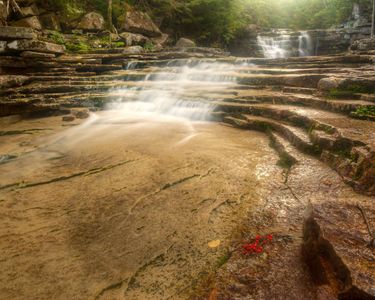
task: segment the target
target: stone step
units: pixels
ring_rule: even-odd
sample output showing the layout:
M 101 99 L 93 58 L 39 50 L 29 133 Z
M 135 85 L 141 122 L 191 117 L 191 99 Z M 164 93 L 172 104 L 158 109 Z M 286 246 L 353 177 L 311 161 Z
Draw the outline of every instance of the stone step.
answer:
M 276 132 L 281 135 L 286 139 L 294 146 L 300 150 L 307 153 L 312 154 L 319 154 L 319 149 L 314 147 L 309 138 L 308 133 L 305 129 L 299 127 L 293 126 L 284 122 L 272 120 L 272 119 L 257 116 L 249 115 L 242 115 L 244 120 L 247 122 L 247 126 L 253 129 L 257 129 L 263 131 L 268 130 L 268 129 Z
M 289 122 L 295 126 L 299 126 L 308 130 L 312 142 L 317 152 L 321 152 L 321 159 L 340 174 L 344 180 L 358 191 L 373 196 L 375 195 L 375 175 L 373 168 L 375 161 L 375 123 L 357 120 L 330 113 L 314 110 L 299 109 L 294 107 L 286 109 L 283 107 L 271 106 L 267 107 L 254 105 L 248 107 L 244 110 L 249 114 L 284 122 Z M 233 110 L 229 111 L 222 106 L 218 106 L 217 110 L 223 111 L 229 114 L 239 114 L 242 112 L 237 107 Z
M 321 159 L 329 165 L 341 175 L 345 181 L 359 191 L 371 195 L 375 195 L 375 175 L 372 168 L 375 162 L 375 123 L 359 120 L 355 120 L 342 115 L 314 109 L 289 106 L 267 105 L 249 105 L 221 103 L 216 103 L 217 106 L 216 111 L 223 111 L 229 114 L 248 114 L 259 116 L 290 123 L 308 130 L 313 144 L 319 146 L 322 152 Z
M 360 94 L 360 99 L 366 101 L 375 102 L 375 94 Z
M 90 78 L 91 76 L 95 76 L 98 74 L 95 72 L 85 72 L 84 74 L 81 72 L 77 72 L 70 69 L 69 70 L 69 71 L 46 72 L 37 72 L 25 73 L 32 78 L 33 81 L 37 80 L 54 81 L 63 80 L 67 80 L 68 76 L 70 77 L 68 78 L 82 78 L 82 76 L 84 76 L 83 78 Z
M 282 91 L 285 93 L 302 94 L 312 95 L 317 92 L 317 90 L 313 88 L 295 87 L 283 87 Z
M 233 96 L 233 98 L 226 98 L 225 101 L 227 102 L 248 104 L 251 103 L 266 103 L 287 105 L 313 107 L 324 110 L 342 113 L 348 115 L 360 108 L 364 108 L 372 110 L 374 106 L 373 102 L 361 100 L 339 100 L 305 94 L 299 94 L 280 92 L 274 89 L 268 88 L 258 90 L 239 90 L 238 96 Z

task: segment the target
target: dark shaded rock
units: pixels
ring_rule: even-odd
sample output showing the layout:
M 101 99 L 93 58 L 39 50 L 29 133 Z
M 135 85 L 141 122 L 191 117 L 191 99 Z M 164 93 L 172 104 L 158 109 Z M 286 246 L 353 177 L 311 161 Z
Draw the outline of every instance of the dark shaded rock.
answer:
M 28 76 L 16 75 L 0 75 L 0 89 L 3 89 L 8 88 L 21 86 L 30 81 L 30 79 Z
M 163 35 L 160 30 L 147 13 L 142 12 L 133 10 L 131 10 L 126 13 L 125 21 L 122 25 L 120 29 L 124 31 L 135 33 L 142 34 L 148 37 L 159 37 Z
M 37 34 L 34 30 L 30 28 L 20 27 L 13 27 L 8 26 L 10 27 L 0 27 L 0 40 L 8 40 L 29 39 L 35 39 L 37 38 Z
M 33 17 L 28 17 L 17 21 L 12 23 L 12 26 L 21 27 L 31 28 L 37 30 L 41 30 L 42 28 L 42 26 L 37 16 L 31 16 Z
M 42 24 L 45 29 L 56 30 L 54 31 L 59 31 L 61 30 L 61 26 L 60 21 L 58 17 L 55 13 L 49 13 L 39 16 L 39 17 Z
M 236 36 L 229 45 L 229 49 L 232 54 L 238 56 L 245 56 L 261 57 L 262 55 L 261 50 L 257 42 L 257 35 L 260 30 L 259 26 L 254 24 L 250 24 L 245 28 L 242 31 L 238 32 Z
M 23 18 L 28 17 L 37 16 L 39 15 L 39 11 L 37 6 L 34 4 L 30 5 L 32 6 L 24 7 L 20 7 L 20 14 Z

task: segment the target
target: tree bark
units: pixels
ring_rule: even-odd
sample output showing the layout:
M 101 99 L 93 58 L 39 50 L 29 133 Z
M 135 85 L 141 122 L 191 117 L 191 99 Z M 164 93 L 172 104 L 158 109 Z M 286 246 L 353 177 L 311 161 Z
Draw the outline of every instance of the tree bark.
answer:
M 112 18 L 112 0 L 108 0 L 108 20 L 109 32 L 109 36 L 110 46 L 112 49 L 112 36 L 111 34 L 113 29 Z
M 371 38 L 374 38 L 375 22 L 375 0 L 371 1 L 373 2 L 372 17 L 372 21 L 371 34 Z

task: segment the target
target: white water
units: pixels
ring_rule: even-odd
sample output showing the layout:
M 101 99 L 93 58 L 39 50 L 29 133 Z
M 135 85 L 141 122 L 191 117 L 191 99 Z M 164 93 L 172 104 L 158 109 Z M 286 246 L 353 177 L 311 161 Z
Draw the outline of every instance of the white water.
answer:
M 263 52 L 265 58 L 286 58 L 296 56 L 309 56 L 314 55 L 314 45 L 311 36 L 305 31 L 298 32 L 298 36 L 292 35 L 290 31 L 286 30 L 274 30 L 271 35 L 258 35 L 257 40 L 258 44 L 261 48 Z M 298 41 L 295 39 L 298 38 Z
M 106 108 L 112 111 L 117 117 L 130 118 L 138 118 L 136 117 L 148 118 L 175 117 L 190 120 L 204 121 L 210 119 L 210 113 L 214 110 L 214 105 L 208 102 L 204 102 L 200 98 L 199 92 L 194 92 L 195 89 L 204 89 L 214 87 L 218 85 L 220 89 L 225 89 L 225 87 L 235 82 L 235 78 L 225 75 L 219 75 L 235 66 L 227 64 L 212 62 L 211 63 L 203 62 L 191 67 L 192 61 L 187 61 L 186 66 L 180 67 L 167 67 L 165 71 L 159 71 L 153 75 L 152 71 L 145 77 L 144 82 L 148 86 L 135 93 L 133 88 L 120 89 L 115 91 L 118 96 L 118 100 L 111 103 Z
M 208 101 L 202 101 L 207 97 L 200 96 L 203 91 L 217 93 L 224 91 L 231 85 L 235 84 L 235 78 L 219 74 L 233 70 L 239 66 L 222 63 L 212 62 L 199 62 L 195 60 L 185 62 L 183 67 L 164 67 L 152 76 L 153 69 L 147 71 L 149 75 L 145 76 L 144 80 L 139 82 L 133 82 L 136 86 L 109 91 L 110 95 L 115 95 L 118 99 L 107 105 L 107 109 L 99 113 L 94 113 L 83 123 L 48 137 L 40 141 L 40 147 L 30 152 L 25 158 L 34 160 L 31 168 L 28 164 L 28 171 L 32 174 L 38 170 L 48 166 L 50 160 L 70 152 L 80 143 L 84 143 L 91 139 L 104 139 L 108 134 L 121 136 L 124 132 L 135 135 L 144 134 L 150 129 L 159 128 L 170 128 L 171 125 L 179 131 L 180 140 L 176 140 L 172 146 L 181 146 L 193 139 L 200 134 L 195 128 L 196 122 L 209 121 L 215 106 Z M 137 67 L 135 62 L 126 67 L 132 70 Z M 24 173 L 25 168 L 19 167 L 16 172 L 22 169 Z M 142 69 L 136 72 L 143 73 Z
M 290 56 L 291 46 L 291 36 L 285 31 L 278 31 L 276 37 L 258 35 L 257 39 L 258 45 L 262 48 L 264 56 L 267 58 L 284 58 Z
M 299 45 L 298 50 L 299 52 L 299 56 L 310 56 L 314 54 L 315 48 L 314 50 L 314 45 L 311 36 L 305 31 L 301 32 L 298 38 L 299 40 Z

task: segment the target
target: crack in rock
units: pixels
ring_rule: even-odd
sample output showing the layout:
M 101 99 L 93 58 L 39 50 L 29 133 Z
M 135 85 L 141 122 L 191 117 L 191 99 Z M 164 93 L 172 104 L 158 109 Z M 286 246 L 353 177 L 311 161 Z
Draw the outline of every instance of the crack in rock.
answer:
M 141 197 L 136 200 L 129 210 L 129 215 L 131 215 L 133 211 L 138 204 L 145 199 L 156 195 L 168 189 L 185 182 L 192 179 L 199 177 L 199 179 L 202 179 L 208 176 L 209 176 L 212 171 L 212 169 L 208 170 L 205 174 L 199 175 L 201 174 L 194 174 L 180 179 L 176 181 L 171 183 L 167 183 L 160 188 L 153 192 Z
M 43 181 L 37 182 L 24 183 L 22 182 L 14 183 L 2 186 L 0 186 L 0 190 L 3 190 L 11 188 L 20 189 L 24 189 L 39 186 L 57 182 L 63 181 L 82 176 L 88 176 L 93 175 L 121 166 L 137 161 L 139 160 L 137 159 L 135 160 L 129 160 L 123 161 L 119 163 L 103 167 L 95 168 L 84 171 L 79 172 L 64 176 L 58 177 Z

